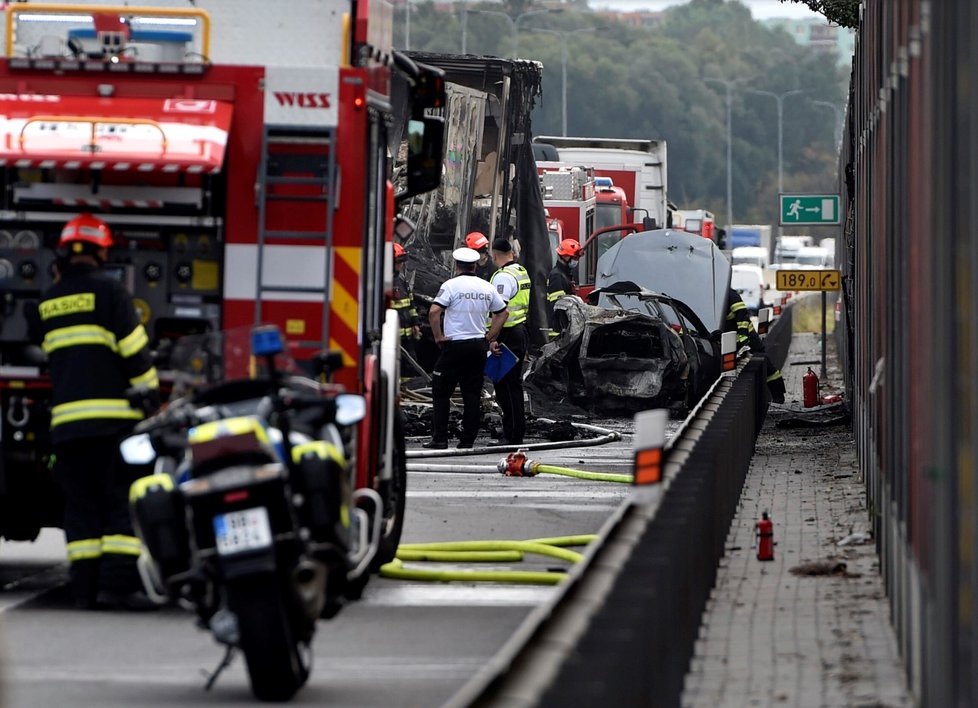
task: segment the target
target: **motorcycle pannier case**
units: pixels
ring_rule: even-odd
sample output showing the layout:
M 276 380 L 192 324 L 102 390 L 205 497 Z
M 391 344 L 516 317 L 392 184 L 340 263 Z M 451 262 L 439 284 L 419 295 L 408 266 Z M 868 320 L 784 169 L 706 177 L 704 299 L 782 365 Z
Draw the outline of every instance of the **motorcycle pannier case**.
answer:
M 156 474 L 136 480 L 130 488 L 130 500 L 134 529 L 157 564 L 164 580 L 190 568 L 190 547 L 182 495 L 175 489 L 171 478 L 165 474 Z
M 351 521 L 350 508 L 352 491 L 350 482 L 347 476 L 345 460 L 341 451 L 328 442 L 316 441 L 295 446 L 292 451 L 294 474 L 292 490 L 301 496 L 302 503 L 296 506 L 300 524 L 309 530 L 311 538 L 318 543 L 337 543 L 342 548 L 348 548 Z

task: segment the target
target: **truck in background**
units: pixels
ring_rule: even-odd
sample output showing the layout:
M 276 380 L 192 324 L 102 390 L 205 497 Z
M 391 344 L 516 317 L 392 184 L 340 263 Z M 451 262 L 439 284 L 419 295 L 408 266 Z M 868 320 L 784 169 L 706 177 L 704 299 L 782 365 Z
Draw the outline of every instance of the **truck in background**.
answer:
M 793 264 L 797 262 L 800 249 L 814 246 L 814 242 L 812 236 L 802 235 L 783 235 L 779 237 L 774 249 L 773 262 L 776 264 Z
M 666 228 L 670 221 L 667 199 L 667 149 L 665 140 L 639 140 L 552 136 L 539 136 L 533 139 L 539 156 L 553 158 L 553 152 L 545 150 L 544 145 L 553 146 L 559 163 L 593 167 L 596 178 L 606 177 L 612 179 L 612 184 L 603 187 L 620 187 L 631 210 L 627 219 L 616 223 L 641 222 L 644 217 L 655 221 L 654 228 Z M 620 205 L 609 204 L 608 210 L 621 209 Z M 538 167 L 549 165 L 547 161 L 538 163 Z M 595 221 L 604 223 L 603 217 L 599 215 Z
M 734 224 L 728 229 L 727 240 L 727 248 L 732 249 L 744 247 L 759 247 L 765 249 L 769 258 L 773 255 L 772 227 L 768 225 L 754 225 Z
M 715 215 L 710 211 L 703 209 L 693 209 L 691 210 L 679 210 L 674 213 L 673 220 L 673 228 L 683 230 L 690 233 L 694 233 L 710 240 L 716 242 Z

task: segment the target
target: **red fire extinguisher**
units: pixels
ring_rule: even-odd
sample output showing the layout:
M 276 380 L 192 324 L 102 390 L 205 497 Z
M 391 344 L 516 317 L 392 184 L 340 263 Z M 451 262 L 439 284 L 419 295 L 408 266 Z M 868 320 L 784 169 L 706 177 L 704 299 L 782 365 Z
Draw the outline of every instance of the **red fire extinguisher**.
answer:
M 770 519 L 767 511 L 762 513 L 762 518 L 756 522 L 757 559 L 761 561 L 769 561 L 774 560 L 773 523 Z
M 819 379 L 809 366 L 806 374 L 803 377 L 803 401 L 805 407 L 813 407 L 819 405 L 820 396 L 819 395 Z

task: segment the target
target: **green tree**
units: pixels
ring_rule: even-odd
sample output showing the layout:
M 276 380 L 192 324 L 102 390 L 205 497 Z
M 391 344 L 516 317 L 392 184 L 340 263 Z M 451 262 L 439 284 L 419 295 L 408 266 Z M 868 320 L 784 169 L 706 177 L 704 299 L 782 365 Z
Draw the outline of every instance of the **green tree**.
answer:
M 844 27 L 853 29 L 858 28 L 860 0 L 779 0 L 783 3 L 790 2 L 798 4 L 804 4 L 814 11 L 823 14 L 829 21 Z
M 589 10 L 585 5 L 561 4 L 562 11 L 525 17 L 519 24 L 520 57 L 544 63 L 543 95 L 533 114 L 533 135 L 559 135 L 562 130 L 562 41 L 567 43 L 568 135 L 666 140 L 668 148 L 668 194 L 682 208 L 706 208 L 721 216 L 726 214 L 726 105 L 724 89 L 704 79 L 737 80 L 732 96 L 733 210 L 735 222 L 775 223 L 778 215 L 777 110 L 772 97 L 746 92 L 747 88 L 779 94 L 802 88 L 805 92 L 783 99 L 783 180 L 786 191 L 835 191 L 836 152 L 834 116 L 814 100 L 844 106 L 848 74 L 815 49 L 799 46 L 786 32 L 756 23 L 747 8 L 737 1 L 695 0 L 667 11 L 662 25 L 652 28 L 629 26 Z M 463 19 L 457 9 L 446 11 L 428 2 L 413 5 L 411 49 L 459 54 Z M 512 25 L 496 15 L 467 14 L 467 52 L 507 57 L 511 50 Z M 395 14 L 395 45 L 403 46 L 405 18 Z M 533 32 L 534 27 L 565 33 L 577 28 L 595 28 L 593 32 L 563 35 Z M 499 12 L 502 5 L 488 4 L 467 6 Z

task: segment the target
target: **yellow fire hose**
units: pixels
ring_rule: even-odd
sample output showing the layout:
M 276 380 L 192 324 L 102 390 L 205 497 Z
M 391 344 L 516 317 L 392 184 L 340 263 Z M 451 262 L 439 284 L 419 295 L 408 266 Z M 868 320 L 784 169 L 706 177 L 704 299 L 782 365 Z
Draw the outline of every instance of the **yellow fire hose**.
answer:
M 597 537 L 593 534 L 534 539 L 523 541 L 468 541 L 403 544 L 398 548 L 395 560 L 381 567 L 380 574 L 384 577 L 396 579 L 447 582 L 455 581 L 536 584 L 557 584 L 566 576 L 565 572 L 499 570 L 495 571 L 466 570 L 462 569 L 444 570 L 406 568 L 403 561 L 449 562 L 453 563 L 478 562 L 513 562 L 522 560 L 526 553 L 551 557 L 574 563 L 581 561 L 582 554 L 565 549 L 570 546 L 583 546 Z
M 519 453 L 515 453 L 500 461 L 497 465 L 475 465 L 424 463 L 407 463 L 407 471 L 426 472 L 470 473 L 486 473 L 499 472 L 508 476 L 534 476 L 538 474 L 552 474 L 587 480 L 627 484 L 632 484 L 634 477 L 630 474 L 609 473 L 580 470 L 537 462 L 518 457 Z M 510 459 L 516 460 L 510 465 Z
M 627 474 L 593 472 L 568 468 L 540 463 L 530 463 L 530 476 L 537 474 L 550 474 L 559 475 L 594 481 L 600 481 L 629 484 L 633 483 L 633 475 Z

